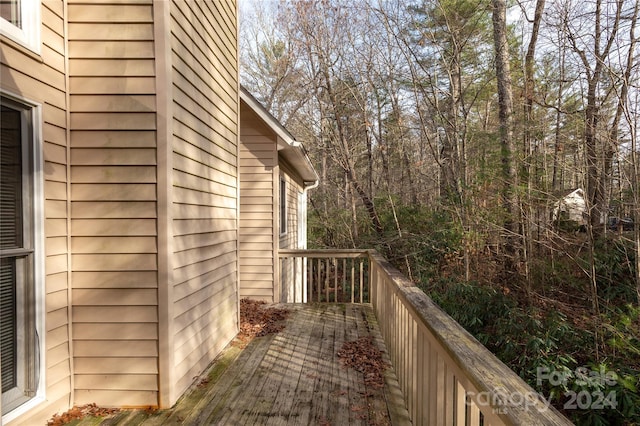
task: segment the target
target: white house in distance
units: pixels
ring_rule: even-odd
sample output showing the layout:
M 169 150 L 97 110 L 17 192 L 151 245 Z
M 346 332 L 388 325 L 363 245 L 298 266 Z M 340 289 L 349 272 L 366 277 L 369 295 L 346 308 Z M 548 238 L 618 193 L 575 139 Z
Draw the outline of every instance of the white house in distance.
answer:
M 587 211 L 584 191 L 580 188 L 576 188 L 563 196 L 554 204 L 553 215 L 552 217 L 554 222 L 561 220 L 569 220 L 575 222 L 579 225 L 586 225 L 587 221 L 585 216 Z

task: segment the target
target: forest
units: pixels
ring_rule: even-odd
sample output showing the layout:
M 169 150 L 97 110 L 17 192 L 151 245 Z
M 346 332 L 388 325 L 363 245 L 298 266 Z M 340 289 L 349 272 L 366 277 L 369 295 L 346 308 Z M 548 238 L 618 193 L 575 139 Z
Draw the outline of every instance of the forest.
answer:
M 246 1 L 240 5 L 241 83 L 304 144 L 320 176 L 321 184 L 309 193 L 309 245 L 316 248 L 375 248 L 503 361 L 578 425 L 640 425 L 640 62 L 638 16 L 639 0 L 334 0 Z

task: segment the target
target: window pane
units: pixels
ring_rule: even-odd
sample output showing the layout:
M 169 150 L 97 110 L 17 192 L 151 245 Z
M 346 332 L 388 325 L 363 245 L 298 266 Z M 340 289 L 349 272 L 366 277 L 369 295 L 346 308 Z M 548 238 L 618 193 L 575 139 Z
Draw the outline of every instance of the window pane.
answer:
M 22 179 L 22 157 L 21 112 L 2 105 L 0 120 L 0 235 L 0 249 L 23 248 Z
M 20 12 L 20 0 L 0 0 L 0 16 L 14 25 L 20 28 L 22 28 Z
M 17 386 L 17 361 L 16 357 L 17 335 L 16 296 L 16 270 L 15 259 L 0 259 L 0 342 L 2 385 L 2 393 Z

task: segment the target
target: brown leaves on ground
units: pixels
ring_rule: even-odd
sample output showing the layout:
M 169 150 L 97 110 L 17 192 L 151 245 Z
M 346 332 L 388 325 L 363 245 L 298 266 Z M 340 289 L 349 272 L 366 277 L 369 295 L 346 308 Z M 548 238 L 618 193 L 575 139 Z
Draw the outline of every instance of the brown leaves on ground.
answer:
M 247 299 L 240 299 L 240 331 L 238 335 L 238 343 L 242 346 L 246 345 L 255 337 L 259 337 L 274 333 L 280 332 L 285 327 L 284 323 L 290 312 L 290 310 L 266 306 L 266 302 Z
M 116 408 L 106 408 L 98 407 L 96 404 L 93 403 L 85 405 L 79 407 L 75 406 L 66 412 L 61 414 L 55 414 L 52 418 L 47 421 L 47 426 L 61 426 L 76 420 L 80 420 L 88 416 L 93 417 L 108 417 L 119 412 L 120 410 Z
M 355 341 L 345 342 L 337 353 L 337 355 L 345 366 L 352 368 L 364 375 L 365 386 L 377 389 L 384 387 L 384 372 L 388 365 L 384 360 L 381 352 L 376 346 L 373 341 L 373 337 L 372 336 L 362 337 Z

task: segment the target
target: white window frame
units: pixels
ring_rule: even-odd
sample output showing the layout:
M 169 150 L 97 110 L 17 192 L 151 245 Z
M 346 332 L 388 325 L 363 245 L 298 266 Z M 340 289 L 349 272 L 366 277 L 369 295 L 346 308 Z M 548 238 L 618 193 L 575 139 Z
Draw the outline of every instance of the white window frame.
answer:
M 15 25 L 5 19 L 0 17 L 0 34 L 31 50 L 39 55 L 41 51 L 41 0 L 20 0 L 20 5 L 21 27 Z
M 23 133 L 23 146 L 30 146 L 32 170 L 31 185 L 29 196 L 32 216 L 30 220 L 33 227 L 30 232 L 33 249 L 33 280 L 34 318 L 36 337 L 35 363 L 37 370 L 37 381 L 34 395 L 21 405 L 6 413 L 2 412 L 1 423 L 5 424 L 14 420 L 31 410 L 45 400 L 46 357 L 45 324 L 45 261 L 44 238 L 44 192 L 43 169 L 42 118 L 42 105 L 11 93 L 0 91 L 1 97 L 7 99 L 10 107 L 22 109 L 23 114 L 29 115 L 31 128 L 27 128 L 27 133 Z
M 286 180 L 285 176 L 281 175 L 280 177 L 279 194 L 279 223 L 280 227 L 279 234 L 281 237 L 287 235 L 288 231 L 287 198 L 287 187 Z

